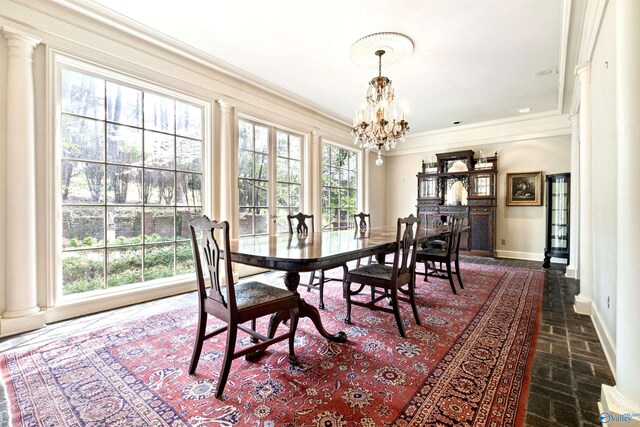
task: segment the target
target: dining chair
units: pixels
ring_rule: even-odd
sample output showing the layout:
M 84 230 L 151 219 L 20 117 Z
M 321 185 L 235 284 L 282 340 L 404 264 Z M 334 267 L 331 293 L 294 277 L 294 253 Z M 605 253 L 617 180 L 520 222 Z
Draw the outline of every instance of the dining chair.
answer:
M 287 215 L 290 234 L 293 235 L 295 226 L 295 233 L 299 235 L 307 235 L 310 229 L 312 234 L 314 231 L 314 214 L 304 214 L 300 212 L 294 215 Z M 334 278 L 325 276 L 325 269 L 317 270 L 318 276 L 318 282 L 315 281 L 316 275 L 316 271 L 312 271 L 309 280 L 308 284 L 304 285 L 309 292 L 312 289 L 319 289 L 319 302 L 318 306 L 321 310 L 325 308 L 324 301 L 324 283 L 331 281 L 337 281 L 342 282 L 344 278 Z M 347 268 L 346 264 L 342 266 L 344 272 L 346 272 Z M 310 226 L 306 223 L 308 219 L 310 223 Z
M 457 295 L 452 273 L 455 272 L 461 289 L 465 289 L 461 278 L 459 264 L 459 252 L 462 229 L 464 218 L 461 216 L 452 216 L 449 223 L 450 230 L 447 239 L 447 244 L 445 248 L 429 247 L 422 249 L 417 252 L 417 262 L 424 263 L 425 272 L 420 274 L 424 274 L 426 281 L 428 277 L 433 277 L 448 278 L 453 293 Z M 455 271 L 452 271 L 451 263 L 455 264 Z M 436 268 L 436 262 L 440 265 Z
M 363 236 L 370 232 L 371 226 L 370 214 L 366 214 L 362 212 L 354 215 L 354 220 L 356 236 L 359 235 Z M 356 262 L 356 267 L 360 267 L 362 260 L 366 260 L 366 264 L 371 264 L 372 260 L 372 256 L 368 256 L 370 257 L 360 259 L 360 257 Z
M 405 331 L 401 319 L 399 301 L 407 302 L 411 305 L 416 324 L 421 325 L 415 299 L 415 269 L 420 219 L 411 215 L 406 218 L 398 218 L 397 227 L 394 261 L 392 266 L 384 264 L 371 264 L 355 268 L 347 272 L 344 282 L 344 293 L 347 303 L 347 312 L 344 323 L 351 324 L 351 309 L 352 305 L 360 306 L 368 309 L 393 313 L 401 336 L 405 337 Z M 370 300 L 352 299 L 353 296 L 359 294 L 366 285 L 371 288 Z M 353 283 L 361 285 L 356 289 L 350 288 Z M 383 305 L 377 305 L 379 301 L 383 301 Z M 403 296 L 398 293 L 407 295 Z
M 294 365 L 298 363 L 294 351 L 294 341 L 298 320 L 298 296 L 289 291 L 255 281 L 234 283 L 230 253 L 229 230 L 229 222 L 211 220 L 205 215 L 190 221 L 191 239 L 197 277 L 198 305 L 198 326 L 189 371 L 190 376 L 195 373 L 203 346 L 204 341 L 227 330 L 226 344 L 215 396 L 221 398 L 233 360 L 244 355 L 247 360 L 256 360 L 266 348 L 275 343 L 289 339 L 289 362 Z M 290 316 L 289 331 L 280 335 L 270 338 L 256 332 L 256 319 L 282 311 L 288 309 Z M 252 344 L 235 351 L 238 328 L 250 335 Z M 226 323 L 225 325 L 206 334 L 208 314 Z M 210 276 L 210 283 L 207 290 L 203 268 L 203 263 Z M 222 284 L 221 273 L 225 274 L 226 284 Z M 251 322 L 250 328 L 242 323 Z

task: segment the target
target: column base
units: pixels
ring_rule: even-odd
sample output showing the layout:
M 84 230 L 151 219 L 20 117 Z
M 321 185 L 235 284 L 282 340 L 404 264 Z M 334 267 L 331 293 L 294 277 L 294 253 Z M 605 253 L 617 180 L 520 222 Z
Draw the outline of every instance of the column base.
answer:
M 34 330 L 42 328 L 46 326 L 45 319 L 45 314 L 42 310 L 38 312 L 30 315 L 20 317 L 8 318 L 0 318 L 0 337 L 4 337 Z
M 623 426 L 636 427 L 640 427 L 640 407 L 629 401 L 618 393 L 617 388 L 605 385 L 602 385 L 601 396 L 601 401 L 597 403 L 600 411 L 600 421 L 604 427 L 618 427 Z
M 568 265 L 566 268 L 566 270 L 565 277 L 570 278 L 577 279 L 578 277 L 578 269 L 577 267 L 572 265 Z
M 592 315 L 592 302 L 591 298 L 586 298 L 580 294 L 576 295 L 574 305 L 574 310 L 577 314 L 588 315 Z

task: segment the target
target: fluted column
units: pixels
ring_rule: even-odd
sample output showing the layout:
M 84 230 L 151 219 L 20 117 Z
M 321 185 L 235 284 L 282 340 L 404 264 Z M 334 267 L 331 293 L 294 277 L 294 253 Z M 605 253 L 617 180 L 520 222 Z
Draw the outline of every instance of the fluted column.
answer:
M 580 127 L 579 115 L 573 115 L 570 117 L 572 130 L 571 137 L 571 161 L 570 202 L 570 233 L 569 238 L 570 242 L 569 253 L 569 264 L 566 269 L 566 277 L 574 278 L 578 278 L 579 236 L 579 203 L 580 199 L 579 194 L 579 178 L 580 180 L 579 165 L 580 148 L 579 141 L 579 125 Z
M 6 135 L 6 206 L 5 231 L 6 235 L 5 262 L 6 266 L 5 287 L 5 310 L 0 321 L 0 335 L 10 335 L 44 326 L 44 315 L 37 304 L 36 237 L 35 137 L 33 61 L 33 51 L 41 39 L 5 25 L 2 30 L 8 46 L 7 89 L 6 108 L 7 112 Z
M 232 238 L 237 238 L 239 231 L 238 212 L 236 200 L 237 198 L 237 175 L 236 159 L 237 145 L 234 136 L 234 107 L 222 100 L 218 100 L 219 118 L 217 125 L 219 134 L 219 155 L 218 164 L 213 167 L 220 172 L 217 176 L 220 188 L 217 213 L 220 219 L 228 220 L 231 226 L 230 231 Z
M 616 126 L 618 143 L 617 158 L 617 239 L 616 330 L 616 387 L 602 386 L 602 405 L 605 413 L 614 415 L 635 414 L 631 423 L 622 418 L 621 423 L 608 425 L 640 425 L 640 342 L 638 335 L 638 328 L 640 324 L 640 291 L 637 266 L 640 255 L 638 244 L 640 240 L 640 199 L 629 194 L 626 183 L 638 183 L 640 179 L 640 116 L 640 24 L 640 3 L 636 0 L 618 0 L 614 3 L 616 8 Z
M 307 177 L 309 183 L 308 188 L 310 193 L 307 199 L 309 211 L 317 218 L 315 226 L 319 229 L 322 225 L 322 141 L 322 137 L 318 131 L 314 130 L 310 132 L 309 156 L 307 158 L 309 164 L 309 174 Z
M 580 79 L 580 103 L 579 126 L 579 166 L 580 170 L 579 213 L 579 264 L 580 294 L 575 297 L 574 309 L 576 313 L 590 315 L 593 295 L 593 253 L 592 240 L 593 236 L 592 221 L 592 167 L 591 116 L 591 90 L 590 63 L 577 68 L 576 72 Z

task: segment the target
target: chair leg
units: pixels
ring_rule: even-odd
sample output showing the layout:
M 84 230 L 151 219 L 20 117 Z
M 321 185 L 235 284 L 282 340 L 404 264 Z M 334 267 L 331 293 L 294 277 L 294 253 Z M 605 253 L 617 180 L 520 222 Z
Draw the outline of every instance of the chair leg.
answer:
M 409 288 L 409 298 L 412 309 L 416 323 L 417 325 L 421 325 L 415 298 L 415 273 L 413 278 L 410 282 L 408 286 Z
M 225 353 L 223 359 L 221 372 L 219 377 L 215 397 L 219 399 L 222 395 L 228 376 L 233 358 L 235 348 L 237 333 L 237 324 L 229 324 L 227 332 L 227 340 L 226 344 Z
M 426 282 L 430 281 L 428 279 L 428 263 L 426 260 L 424 263 L 424 270 L 425 272 L 424 277 L 424 281 Z
M 455 260 L 456 275 L 458 279 L 461 289 L 464 289 L 463 283 L 461 279 L 459 263 L 458 259 Z
M 192 357 L 189 368 L 189 374 L 192 375 L 194 374 L 198 364 L 201 353 L 202 348 L 206 329 L 207 321 L 207 314 L 201 311 L 199 315 L 198 325 L 196 333 L 196 337 L 193 350 Z
M 298 360 L 294 350 L 295 332 L 296 334 L 297 325 L 299 317 L 299 311 L 297 307 L 289 309 L 290 317 L 290 327 L 289 348 L 289 362 L 294 365 L 298 365 Z
M 351 301 L 350 296 L 351 298 L 350 288 L 351 282 L 345 281 L 343 283 L 343 294 L 345 295 L 346 301 L 346 316 L 344 320 L 345 325 L 346 324 L 350 324 L 351 322 Z
M 311 286 L 313 286 L 313 283 L 315 279 L 315 271 L 312 271 L 310 277 L 307 289 L 307 292 L 310 292 L 311 290 Z
M 320 270 L 319 283 L 318 282 L 319 292 L 319 306 L 320 310 L 325 308 L 323 300 L 324 280 L 324 270 Z
M 396 292 L 391 294 L 391 304 L 393 308 L 393 310 L 401 337 L 405 338 L 406 336 L 404 328 L 402 323 L 397 295 L 397 290 Z
M 454 283 L 451 268 L 451 263 L 449 262 L 446 263 L 447 269 L 447 273 L 449 282 L 451 287 L 454 294 L 457 294 Z
M 256 319 L 252 319 L 251 322 L 251 327 L 253 331 L 256 331 Z M 257 343 L 258 341 L 259 340 L 255 337 L 251 336 L 250 339 L 251 342 L 253 343 Z

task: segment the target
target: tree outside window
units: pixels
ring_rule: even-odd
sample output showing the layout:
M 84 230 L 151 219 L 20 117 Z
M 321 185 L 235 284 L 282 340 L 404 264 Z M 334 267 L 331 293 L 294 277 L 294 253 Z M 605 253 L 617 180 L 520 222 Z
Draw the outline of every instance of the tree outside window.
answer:
M 322 219 L 323 229 L 345 229 L 354 227 L 353 218 L 357 208 L 357 188 L 358 184 L 357 153 L 325 143 L 322 149 Z

